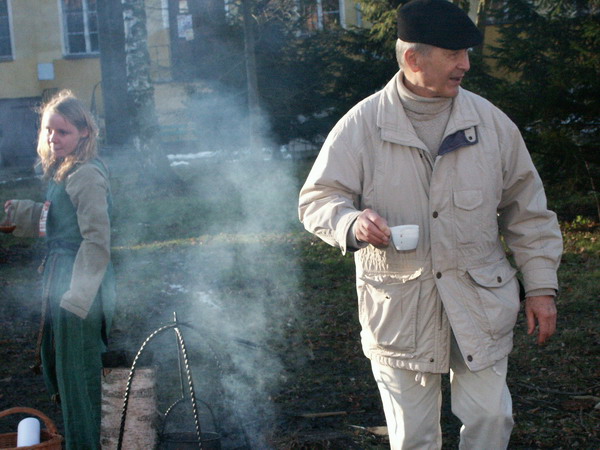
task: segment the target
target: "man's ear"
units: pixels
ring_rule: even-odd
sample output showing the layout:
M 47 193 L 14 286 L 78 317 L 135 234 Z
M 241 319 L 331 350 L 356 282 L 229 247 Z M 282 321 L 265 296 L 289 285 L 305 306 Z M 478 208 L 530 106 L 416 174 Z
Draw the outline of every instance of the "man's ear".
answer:
M 404 57 L 405 63 L 412 72 L 418 72 L 421 70 L 419 64 L 419 56 L 420 56 L 416 51 L 412 49 L 409 49 L 405 51 Z

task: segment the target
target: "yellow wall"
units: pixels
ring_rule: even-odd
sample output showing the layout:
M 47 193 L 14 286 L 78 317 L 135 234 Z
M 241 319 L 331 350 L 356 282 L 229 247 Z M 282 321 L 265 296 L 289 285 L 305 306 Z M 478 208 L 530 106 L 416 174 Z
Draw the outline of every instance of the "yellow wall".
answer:
M 509 72 L 505 70 L 499 70 L 494 59 L 490 58 L 491 52 L 484 46 L 484 57 L 487 56 L 486 61 L 491 70 L 491 74 L 509 81 L 516 81 L 519 77 L 519 72 Z M 499 42 L 501 26 L 499 25 L 490 25 L 485 27 L 485 46 L 499 46 Z
M 167 11 L 162 10 L 162 4 L 160 0 L 146 0 L 148 41 L 147 43 L 152 63 L 151 70 L 152 79 L 156 82 L 163 82 L 171 79 L 170 62 L 170 40 L 168 24 Z
M 345 27 L 352 27 L 357 25 L 357 13 L 356 4 L 354 0 L 345 0 L 343 3 L 345 18 Z
M 90 105 L 94 87 L 101 81 L 100 68 L 100 62 L 99 58 L 85 58 L 81 59 L 60 59 L 54 61 L 54 67 L 55 79 L 50 81 L 39 81 L 41 90 L 56 88 L 61 89 L 69 89 L 88 106 Z M 96 92 L 96 101 L 101 101 L 101 93 L 97 87 Z
M 10 4 L 12 16 L 13 61 L 0 63 L 0 98 L 8 98 L 31 97 L 40 95 L 37 73 L 37 63 L 42 62 L 50 62 L 61 55 L 59 20 L 56 0 L 11 0 Z
M 63 33 L 61 15 L 60 0 L 10 0 L 14 52 L 12 61 L 0 62 L 0 99 L 7 98 L 40 97 L 46 89 L 69 89 L 90 107 L 94 87 L 101 81 L 100 62 L 99 56 L 68 58 L 64 57 Z M 146 0 L 148 33 L 148 46 L 160 52 L 159 57 L 164 64 L 170 62 L 168 29 L 164 29 L 160 0 Z M 40 64 L 54 64 L 54 80 L 38 80 L 38 66 Z M 97 105 L 101 107 L 102 94 L 99 85 L 95 93 Z M 170 71 L 165 74 L 170 76 Z
M 90 105 L 93 87 L 100 81 L 99 57 L 92 57 L 72 59 L 63 59 L 63 37 L 61 15 L 59 4 L 60 0 L 13 0 L 10 2 L 12 19 L 13 45 L 14 50 L 13 61 L 0 62 L 0 98 L 40 97 L 46 89 L 70 89 L 86 104 Z M 54 69 L 54 80 L 38 80 L 38 64 L 52 64 Z

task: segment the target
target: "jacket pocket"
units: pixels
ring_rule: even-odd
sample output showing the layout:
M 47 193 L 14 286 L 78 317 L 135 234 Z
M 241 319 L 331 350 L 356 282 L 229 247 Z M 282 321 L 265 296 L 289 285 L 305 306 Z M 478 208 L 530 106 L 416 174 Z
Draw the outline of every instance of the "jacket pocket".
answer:
M 456 209 L 455 220 L 457 239 L 459 243 L 464 244 L 473 243 L 479 240 L 482 217 L 483 194 L 480 189 L 471 189 L 467 190 L 454 191 L 453 196 L 453 200 Z
M 394 352 L 411 353 L 416 352 L 416 343 L 418 312 L 418 305 L 420 290 L 420 280 L 414 280 L 403 282 L 383 280 L 379 276 L 377 281 L 369 280 L 367 276 L 362 279 L 363 284 L 359 289 L 359 317 L 363 331 L 370 334 L 380 349 Z
M 516 270 L 504 260 L 486 266 L 467 269 L 467 281 L 471 287 L 474 299 L 465 299 L 472 316 L 493 339 L 499 339 L 512 332 L 515 325 L 520 307 L 518 282 L 516 278 Z

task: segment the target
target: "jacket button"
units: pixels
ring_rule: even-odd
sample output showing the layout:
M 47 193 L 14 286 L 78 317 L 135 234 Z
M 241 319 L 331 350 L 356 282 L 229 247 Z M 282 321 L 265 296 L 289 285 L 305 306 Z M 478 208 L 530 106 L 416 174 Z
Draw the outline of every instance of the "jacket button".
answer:
M 442 277 L 442 273 L 441 272 L 437 272 L 436 274 L 436 278 L 440 279 Z
M 434 358 L 431 358 L 430 361 L 432 363 L 435 361 Z
M 434 217 L 432 218 L 437 218 L 438 216 L 438 212 L 436 211 L 434 211 L 432 215 Z
M 498 276 L 497 279 L 498 283 L 501 283 L 502 281 L 502 277 Z
M 467 358 L 468 361 L 471 362 L 473 361 L 473 359 L 472 355 L 468 355 Z

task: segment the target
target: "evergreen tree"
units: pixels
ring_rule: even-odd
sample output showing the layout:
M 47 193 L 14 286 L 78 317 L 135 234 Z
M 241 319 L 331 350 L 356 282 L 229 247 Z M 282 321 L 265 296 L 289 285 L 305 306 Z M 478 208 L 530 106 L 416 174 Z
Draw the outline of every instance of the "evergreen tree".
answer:
M 269 113 L 273 130 L 279 142 L 284 143 L 291 139 L 299 138 L 319 143 L 342 115 L 359 101 L 383 87 L 397 69 L 395 61 L 381 55 L 378 47 L 369 40 L 364 30 L 344 30 L 340 28 L 288 39 L 280 48 L 267 48 L 259 45 L 259 87 L 262 105 Z
M 471 70 L 465 80 L 465 87 L 487 98 L 506 112 L 520 128 L 555 205 L 566 217 L 584 214 L 591 216 L 597 213 L 600 221 L 600 207 L 597 190 L 600 186 L 600 138 L 600 2 L 596 0 L 480 0 L 478 15 L 480 29 L 485 32 L 487 27 L 498 27 L 500 38 L 492 47 L 487 39 L 482 51 L 471 52 Z M 370 37 L 383 52 L 391 52 L 395 38 L 396 14 L 397 8 L 405 0 L 360 0 L 365 19 L 374 24 L 370 31 Z M 466 9 L 468 2 L 457 0 L 457 4 Z
M 380 46 L 369 38 L 368 31 L 364 29 L 349 30 L 330 26 L 325 30 L 308 30 L 310 8 L 302 8 L 307 4 L 293 0 L 254 0 L 251 4 L 251 15 L 254 22 L 254 49 L 256 64 L 258 103 L 268 119 L 273 140 L 280 145 L 297 138 L 318 143 L 341 116 L 358 101 L 381 88 L 397 68 L 393 55 L 382 55 Z M 237 3 L 239 10 L 230 17 L 230 24 L 234 27 L 242 28 L 242 5 Z
M 558 206 L 570 215 L 585 214 L 592 215 L 596 208 L 600 220 L 597 192 L 600 175 L 600 94 L 600 5 L 597 0 L 566 1 L 562 0 L 506 0 L 502 9 L 495 12 L 496 21 L 502 21 L 499 44 L 491 49 L 494 62 L 502 81 L 497 80 L 495 101 L 520 127 L 543 177 L 551 190 L 561 194 L 554 197 L 564 199 L 565 203 Z

